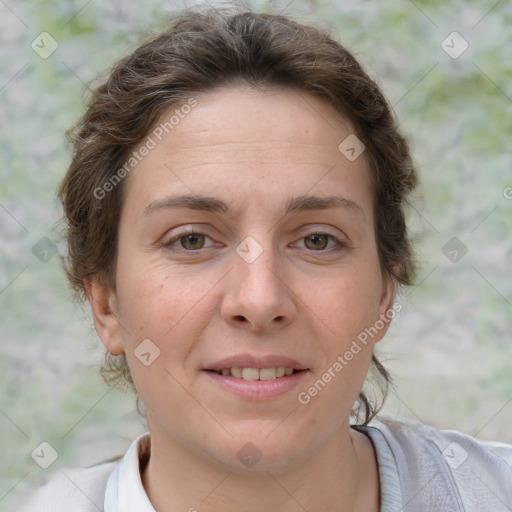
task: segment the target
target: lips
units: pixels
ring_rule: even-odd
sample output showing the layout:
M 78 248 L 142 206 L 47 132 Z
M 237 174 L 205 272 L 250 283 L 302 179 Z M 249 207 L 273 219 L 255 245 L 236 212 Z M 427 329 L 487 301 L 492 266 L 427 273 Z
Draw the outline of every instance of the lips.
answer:
M 269 354 L 271 355 L 256 356 L 249 354 L 241 354 L 224 358 L 205 366 L 204 370 L 212 370 L 218 372 L 224 369 L 241 368 L 263 369 L 284 367 L 299 371 L 309 369 L 308 367 L 293 359 L 286 356 Z
M 255 400 L 272 399 L 296 388 L 310 372 L 308 367 L 296 360 L 283 355 L 271 354 L 257 356 L 252 354 L 241 354 L 221 359 L 206 366 L 203 371 L 210 379 L 228 391 L 246 399 Z
M 254 368 L 248 367 L 234 367 L 230 368 L 224 368 L 220 371 L 212 370 L 208 370 L 220 375 L 227 376 L 247 380 L 272 380 L 277 378 L 281 378 L 289 376 L 297 372 L 306 370 L 295 370 L 294 368 L 288 367 Z
M 267 400 L 274 399 L 281 395 L 284 395 L 294 390 L 303 383 L 310 373 L 306 368 L 302 370 L 295 370 L 289 375 L 268 379 L 261 379 L 261 372 L 258 379 L 251 378 L 247 379 L 230 375 L 225 375 L 214 370 L 203 370 L 202 372 L 209 381 L 214 383 L 230 393 L 247 400 Z M 250 368 L 249 373 L 256 371 L 262 372 L 262 369 Z

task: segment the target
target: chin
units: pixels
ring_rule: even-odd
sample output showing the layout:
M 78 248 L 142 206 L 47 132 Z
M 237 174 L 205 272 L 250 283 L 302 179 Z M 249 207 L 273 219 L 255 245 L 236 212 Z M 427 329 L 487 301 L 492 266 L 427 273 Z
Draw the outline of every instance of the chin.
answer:
M 223 445 L 216 443 L 212 450 L 208 450 L 208 455 L 217 463 L 227 467 L 229 471 L 250 474 L 270 472 L 277 473 L 290 469 L 290 465 L 294 463 L 298 456 L 297 449 L 297 442 L 293 442 L 293 436 L 287 435 L 285 430 L 281 436 L 275 436 L 274 433 L 268 434 L 272 430 L 257 428 L 247 429 L 246 433 L 241 432 L 232 438 L 226 439 Z M 223 450 L 218 452 L 221 445 Z

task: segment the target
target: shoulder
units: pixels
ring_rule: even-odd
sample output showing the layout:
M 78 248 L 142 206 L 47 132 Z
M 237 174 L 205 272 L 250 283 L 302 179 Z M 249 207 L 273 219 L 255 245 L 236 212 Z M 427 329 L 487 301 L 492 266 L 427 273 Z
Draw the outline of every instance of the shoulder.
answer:
M 70 512 L 96 512 L 103 509 L 105 493 L 108 478 L 117 465 L 117 459 L 85 468 L 66 468 L 53 472 L 50 476 L 47 483 L 40 487 L 23 506 L 20 512 Z
M 494 462 L 506 471 L 512 471 L 512 444 L 496 441 L 482 440 L 454 430 L 444 430 L 422 424 L 390 420 L 378 420 L 369 425 L 380 431 L 386 439 L 406 455 L 408 450 L 415 447 L 419 451 L 428 446 L 440 454 L 450 467 L 462 464 L 470 457 L 483 459 Z
M 373 441 L 377 452 L 385 451 L 392 456 L 387 459 L 393 461 L 393 469 L 397 474 L 403 499 L 417 501 L 425 504 L 450 502 L 452 508 L 447 510 L 462 510 L 477 504 L 476 510 L 510 510 L 503 508 L 503 504 L 512 505 L 512 445 L 494 441 L 483 441 L 457 431 L 439 429 L 425 425 L 388 420 L 372 421 L 366 429 Z M 441 506 L 432 510 L 446 510 Z

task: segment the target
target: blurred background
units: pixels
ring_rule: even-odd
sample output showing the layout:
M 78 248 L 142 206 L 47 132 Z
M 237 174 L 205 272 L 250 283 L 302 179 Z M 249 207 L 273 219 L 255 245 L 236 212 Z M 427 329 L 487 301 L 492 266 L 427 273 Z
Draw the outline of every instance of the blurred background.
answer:
M 410 206 L 409 219 L 421 265 L 416 287 L 403 291 L 397 299 L 405 306 L 378 349 L 396 382 L 385 408 L 387 415 L 415 419 L 441 428 L 456 429 L 480 438 L 512 442 L 512 280 L 510 276 L 512 242 L 512 1 L 369 0 L 345 1 L 288 0 L 281 2 L 247 2 L 256 9 L 289 14 L 327 29 L 356 55 L 387 95 L 410 142 L 422 178 L 422 195 Z M 97 373 L 104 354 L 87 310 L 73 305 L 59 259 L 65 249 L 54 226 L 61 214 L 54 194 L 71 158 L 63 132 L 82 115 L 89 88 L 116 60 L 134 49 L 142 35 L 163 25 L 168 14 L 193 3 L 173 1 L 83 0 L 0 1 L 0 148 L 3 164 L 0 168 L 0 433 L 0 510 L 17 510 L 19 498 L 48 477 L 49 472 L 67 466 L 82 467 L 124 452 L 135 436 L 147 430 L 142 417 L 137 413 L 135 397 L 106 387 Z M 49 443 L 59 455 L 48 470 L 35 463 L 43 441 Z

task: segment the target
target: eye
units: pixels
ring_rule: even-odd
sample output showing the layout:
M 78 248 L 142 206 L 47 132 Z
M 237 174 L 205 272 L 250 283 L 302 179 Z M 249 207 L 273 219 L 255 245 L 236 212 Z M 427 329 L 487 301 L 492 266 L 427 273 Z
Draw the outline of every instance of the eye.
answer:
M 336 247 L 341 248 L 343 245 L 335 236 L 324 233 L 312 233 L 300 239 L 299 246 L 301 245 L 300 242 L 303 242 L 305 248 L 315 251 L 321 251 L 327 249 L 331 249 Z
M 208 236 L 201 233 L 189 232 L 184 234 L 178 234 L 161 245 L 165 248 L 176 252 L 185 251 L 198 251 L 215 245 L 215 242 Z M 331 249 L 341 249 L 346 246 L 335 236 L 325 233 L 311 233 L 301 238 L 297 244 L 299 247 L 314 251 L 323 251 Z
M 215 245 L 209 236 L 200 233 L 190 232 L 189 233 L 177 235 L 166 242 L 162 245 L 166 248 L 175 251 L 185 250 L 186 251 L 195 251 Z

